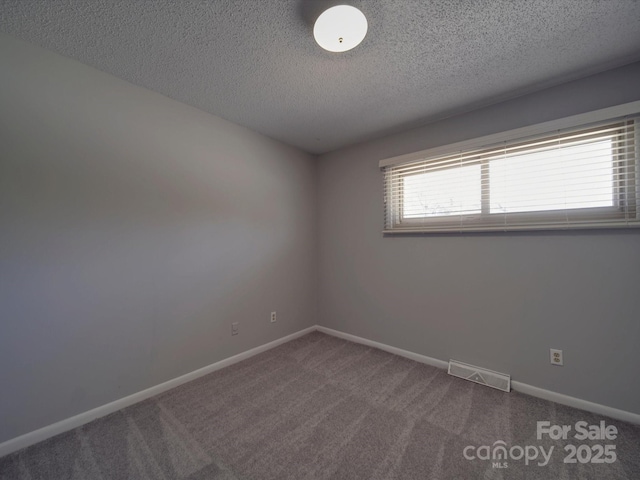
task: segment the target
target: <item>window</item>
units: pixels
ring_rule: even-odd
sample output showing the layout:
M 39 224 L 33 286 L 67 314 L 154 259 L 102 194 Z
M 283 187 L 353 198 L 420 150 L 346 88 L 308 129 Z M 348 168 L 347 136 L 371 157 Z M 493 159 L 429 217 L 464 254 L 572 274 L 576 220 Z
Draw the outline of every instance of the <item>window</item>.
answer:
M 385 174 L 385 233 L 444 231 L 532 230 L 537 229 L 596 228 L 640 226 L 638 215 L 638 137 L 637 118 L 632 115 L 585 123 L 580 122 L 610 113 L 619 107 L 604 110 L 445 147 L 380 162 Z M 640 101 L 620 107 L 640 111 Z M 486 143 L 499 137 L 504 139 L 500 142 Z

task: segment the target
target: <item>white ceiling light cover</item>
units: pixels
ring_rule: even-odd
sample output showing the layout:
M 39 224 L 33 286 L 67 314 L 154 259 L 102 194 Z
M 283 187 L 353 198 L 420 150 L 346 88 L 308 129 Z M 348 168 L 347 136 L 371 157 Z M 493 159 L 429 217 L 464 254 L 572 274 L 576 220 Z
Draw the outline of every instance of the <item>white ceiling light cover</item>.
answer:
M 339 5 L 328 9 L 319 16 L 315 23 L 313 33 L 316 41 L 323 49 L 333 52 L 344 52 L 352 49 L 362 42 L 367 32 L 368 26 L 367 20 L 363 13 L 358 9 L 354 7 L 346 5 Z

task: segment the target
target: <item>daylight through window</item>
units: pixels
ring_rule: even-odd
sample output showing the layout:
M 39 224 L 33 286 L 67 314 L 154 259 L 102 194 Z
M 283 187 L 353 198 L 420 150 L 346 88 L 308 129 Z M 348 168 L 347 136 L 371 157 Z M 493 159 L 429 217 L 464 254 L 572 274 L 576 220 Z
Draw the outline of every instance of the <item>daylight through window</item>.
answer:
M 438 231 L 591 228 L 638 226 L 638 173 L 636 119 L 631 116 L 594 124 L 584 125 L 523 138 L 521 137 L 484 147 L 474 147 L 397 163 L 383 165 L 385 173 L 385 233 Z

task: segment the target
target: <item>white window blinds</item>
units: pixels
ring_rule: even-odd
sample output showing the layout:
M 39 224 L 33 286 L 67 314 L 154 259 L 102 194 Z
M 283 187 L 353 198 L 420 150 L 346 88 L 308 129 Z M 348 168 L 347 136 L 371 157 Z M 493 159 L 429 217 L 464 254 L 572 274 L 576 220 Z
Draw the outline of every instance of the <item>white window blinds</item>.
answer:
M 519 136 L 486 146 L 463 148 L 407 161 L 405 156 L 396 163 L 393 159 L 381 162 L 385 175 L 385 233 L 555 229 L 582 228 L 604 228 L 640 225 L 638 220 L 638 137 L 637 116 L 627 116 L 526 136 L 526 128 L 515 131 Z

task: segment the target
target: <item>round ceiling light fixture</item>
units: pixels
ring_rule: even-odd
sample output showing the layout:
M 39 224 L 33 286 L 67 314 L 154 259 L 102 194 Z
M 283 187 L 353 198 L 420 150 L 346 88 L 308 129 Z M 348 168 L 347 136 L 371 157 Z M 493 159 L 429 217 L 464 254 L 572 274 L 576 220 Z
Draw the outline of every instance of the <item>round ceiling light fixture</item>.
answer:
M 331 52 L 344 52 L 352 49 L 361 43 L 367 33 L 368 25 L 367 20 L 363 13 L 358 9 L 354 7 L 346 5 L 339 5 L 330 8 L 323 12 L 318 18 L 315 23 L 313 31 L 315 40 L 322 48 Z

